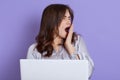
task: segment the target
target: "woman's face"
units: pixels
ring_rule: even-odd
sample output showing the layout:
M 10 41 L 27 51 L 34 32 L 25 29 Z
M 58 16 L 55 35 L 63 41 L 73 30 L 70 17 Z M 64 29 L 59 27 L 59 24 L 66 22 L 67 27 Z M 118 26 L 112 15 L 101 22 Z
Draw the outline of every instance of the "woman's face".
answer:
M 70 14 L 68 10 L 66 10 L 65 15 L 62 20 L 60 25 L 58 29 L 59 29 L 59 36 L 62 38 L 66 38 L 69 31 L 69 29 L 71 25 L 71 18 Z

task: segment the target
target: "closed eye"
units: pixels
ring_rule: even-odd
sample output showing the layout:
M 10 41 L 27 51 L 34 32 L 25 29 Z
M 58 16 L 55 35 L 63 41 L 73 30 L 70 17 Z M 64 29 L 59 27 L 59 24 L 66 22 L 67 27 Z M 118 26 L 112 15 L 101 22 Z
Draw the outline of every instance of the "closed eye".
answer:
M 66 19 L 71 20 L 71 16 L 67 17 L 68 16 L 64 16 L 63 19 L 66 20 Z

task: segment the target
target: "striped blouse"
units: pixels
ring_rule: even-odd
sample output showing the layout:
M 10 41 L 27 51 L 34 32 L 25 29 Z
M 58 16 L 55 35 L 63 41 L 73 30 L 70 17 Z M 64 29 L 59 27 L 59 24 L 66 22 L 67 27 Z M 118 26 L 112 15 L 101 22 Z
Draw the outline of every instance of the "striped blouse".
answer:
M 93 72 L 94 66 L 94 65 L 93 61 L 88 53 L 86 46 L 82 37 L 78 35 L 78 39 L 76 40 L 74 45 L 75 49 L 75 52 L 71 55 L 69 55 L 65 48 L 61 46 L 60 47 L 59 51 L 56 52 L 54 49 L 53 52 L 51 56 L 49 57 L 44 57 L 40 54 L 41 53 L 37 51 L 36 47 L 37 43 L 34 43 L 29 47 L 27 55 L 27 59 L 56 59 L 69 60 L 69 59 L 73 60 L 77 59 L 76 56 L 77 55 L 79 55 L 81 61 L 82 60 L 88 60 L 89 66 L 89 75 L 88 73 L 89 77 L 90 78 Z M 43 55 L 47 53 L 45 52 L 44 52 Z

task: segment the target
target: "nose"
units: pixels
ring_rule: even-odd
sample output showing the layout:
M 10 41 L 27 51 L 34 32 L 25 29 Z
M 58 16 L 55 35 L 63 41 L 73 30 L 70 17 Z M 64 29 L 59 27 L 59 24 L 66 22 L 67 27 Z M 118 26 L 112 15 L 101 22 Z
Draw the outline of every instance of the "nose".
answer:
M 69 18 L 66 20 L 66 24 L 69 25 L 71 24 L 71 20 Z

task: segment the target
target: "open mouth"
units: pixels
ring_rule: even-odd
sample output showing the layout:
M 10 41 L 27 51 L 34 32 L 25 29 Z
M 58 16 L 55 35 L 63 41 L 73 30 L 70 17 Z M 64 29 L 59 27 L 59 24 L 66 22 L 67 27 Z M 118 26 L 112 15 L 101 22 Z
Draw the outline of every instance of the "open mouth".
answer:
M 66 30 L 64 31 L 69 32 L 70 27 L 68 27 L 64 29 Z

